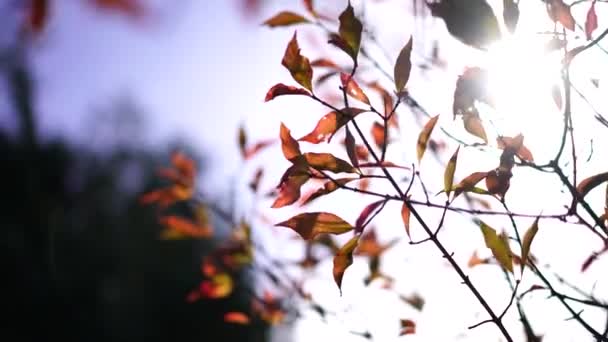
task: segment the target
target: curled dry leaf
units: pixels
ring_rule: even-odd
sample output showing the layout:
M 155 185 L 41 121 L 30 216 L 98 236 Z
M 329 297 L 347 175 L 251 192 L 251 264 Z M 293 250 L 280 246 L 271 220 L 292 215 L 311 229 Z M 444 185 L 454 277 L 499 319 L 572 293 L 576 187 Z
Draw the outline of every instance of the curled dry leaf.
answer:
M 267 93 L 265 99 L 265 103 L 279 96 L 286 95 L 301 95 L 310 96 L 311 94 L 305 89 L 287 85 L 280 83 L 270 88 Z
M 343 277 L 346 270 L 353 262 L 353 250 L 357 247 L 360 235 L 355 235 L 341 248 L 338 251 L 334 257 L 333 262 L 333 275 L 335 282 L 340 290 L 340 294 L 342 294 L 342 290 L 341 286 Z
M 529 150 L 523 143 L 524 137 L 520 134 L 514 137 L 510 137 L 502 136 L 497 137 L 497 144 L 498 148 L 503 149 L 507 155 L 516 155 L 522 160 L 532 162 L 534 161 L 533 155 Z
M 310 21 L 304 17 L 296 13 L 288 11 L 283 11 L 270 18 L 263 22 L 262 24 L 272 28 L 277 27 L 281 27 L 293 25 L 303 23 L 309 23 Z
M 354 117 L 367 110 L 356 108 L 345 108 L 339 111 L 332 111 L 321 118 L 314 129 L 309 133 L 298 140 L 301 141 L 305 141 L 310 143 L 317 144 L 326 140 L 329 142 L 333 136 L 341 127 L 345 125 Z
M 275 226 L 281 226 L 293 229 L 295 231 L 305 240 L 311 240 L 320 234 L 342 234 L 354 229 L 354 227 L 339 217 L 333 214 L 324 212 L 311 212 L 297 215 L 285 221 L 275 224 Z
M 419 135 L 417 142 L 417 157 L 419 163 L 421 160 L 427 147 L 428 142 L 431 134 L 440 115 L 436 115 L 429 120 L 425 125 Z
M 282 64 L 290 73 L 295 81 L 308 90 L 312 92 L 312 86 L 313 70 L 307 57 L 301 55 L 299 46 L 297 40 L 297 32 L 295 32 L 286 49 L 282 60 Z
M 411 55 L 413 44 L 413 38 L 411 37 L 400 52 L 397 58 L 394 68 L 394 77 L 396 90 L 399 94 L 399 92 L 403 91 L 409 79 L 411 71 L 412 66 L 411 61 Z
M 363 91 L 358 84 L 350 75 L 344 73 L 340 73 L 340 78 L 342 85 L 346 91 L 348 95 L 356 99 L 369 105 L 370 103 L 369 99 Z

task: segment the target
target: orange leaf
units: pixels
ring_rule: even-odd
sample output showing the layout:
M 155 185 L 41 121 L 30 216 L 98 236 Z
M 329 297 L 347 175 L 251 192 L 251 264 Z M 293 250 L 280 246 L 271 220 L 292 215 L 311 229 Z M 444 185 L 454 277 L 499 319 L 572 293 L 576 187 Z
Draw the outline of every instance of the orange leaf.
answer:
M 381 123 L 375 122 L 374 123 L 371 129 L 371 133 L 372 137 L 374 140 L 374 142 L 378 148 L 382 150 L 387 142 L 386 143 L 385 128 Z
M 349 1 L 347 8 L 340 14 L 339 19 L 340 24 L 339 27 L 339 33 L 341 38 L 348 48 L 348 51 L 346 51 L 352 58 L 356 65 L 357 62 L 357 57 L 359 50 L 361 39 L 362 27 L 362 23 L 355 17 L 353 8 Z
M 281 83 L 278 83 L 268 90 L 265 98 L 265 102 L 272 100 L 278 96 L 287 95 L 301 95 L 310 96 L 310 93 L 306 89 L 302 88 L 298 88 L 293 86 L 289 86 Z
M 436 115 L 429 120 L 425 125 L 423 129 L 420 133 L 417 142 L 417 153 L 418 163 L 421 160 L 427 147 L 428 142 L 431 134 L 440 115 Z
M 220 273 L 213 276 L 209 280 L 205 280 L 201 283 L 199 287 L 199 291 L 202 297 L 205 298 L 215 299 L 224 298 L 228 296 L 232 293 L 234 286 L 232 277 L 226 273 Z
M 411 241 L 410 228 L 410 217 L 411 213 L 409 208 L 405 202 L 404 202 L 401 209 L 401 215 L 404 226 L 407 234 Z
M 163 225 L 170 229 L 174 230 L 180 234 L 186 236 L 193 238 L 210 238 L 213 234 L 213 229 L 208 225 L 201 226 L 194 222 L 188 219 L 173 215 L 167 215 L 159 218 L 159 222 Z
M 353 260 L 353 250 L 357 247 L 359 239 L 359 235 L 355 235 L 339 250 L 334 257 L 333 262 L 333 275 L 335 282 L 340 290 L 340 294 L 342 294 L 341 286 L 344 273 L 348 267 L 352 264 Z
M 401 327 L 400 336 L 411 334 L 415 334 L 416 330 L 416 323 L 413 321 L 409 319 L 401 319 L 400 322 L 401 323 Z
M 580 182 L 576 189 L 578 193 L 581 198 L 585 197 L 591 190 L 599 185 L 604 182 L 608 181 L 608 172 L 598 174 L 587 178 Z
M 398 56 L 394 68 L 394 77 L 396 89 L 398 93 L 402 91 L 405 87 L 409 79 L 412 66 L 411 61 L 411 55 L 413 44 L 413 37 L 410 38 L 404 47 L 403 47 Z
M 309 133 L 297 140 L 317 144 L 326 140 L 329 142 L 335 133 L 343 126 L 354 117 L 361 113 L 365 112 L 365 110 L 357 108 L 351 108 L 347 109 L 345 108 L 338 112 L 334 111 L 331 112 L 322 117 L 318 122 L 315 128 Z
M 490 261 L 486 258 L 482 259 L 478 257 L 477 251 L 474 251 L 467 264 L 469 268 L 475 267 L 475 266 L 483 264 L 488 264 L 489 262 Z
M 596 1 L 594 0 L 591 4 L 586 16 L 585 28 L 585 32 L 587 40 L 591 40 L 592 38 L 593 31 L 595 31 L 598 27 L 598 20 L 597 15 L 595 9 L 595 5 Z
M 312 84 L 313 70 L 307 57 L 301 55 L 297 40 L 297 33 L 295 32 L 287 47 L 281 64 L 288 69 L 295 81 L 310 91 L 312 91 Z
M 299 143 L 291 136 L 290 131 L 283 123 L 281 123 L 280 132 L 280 137 L 282 144 L 282 150 L 284 157 L 288 160 L 293 163 L 298 157 L 302 155 L 299 147 Z
M 238 324 L 246 325 L 250 323 L 250 318 L 245 314 L 241 312 L 227 312 L 224 316 L 224 320 L 225 322 Z
M 322 171 L 330 171 L 335 173 L 339 173 L 343 172 L 348 173 L 356 173 L 358 169 L 356 169 L 346 161 L 336 157 L 329 153 L 322 153 L 308 152 L 303 155 L 305 159 L 309 166 L 315 169 Z
M 363 91 L 358 84 L 350 75 L 344 73 L 340 73 L 340 78 L 342 85 L 346 90 L 347 94 L 348 94 L 354 98 L 369 105 L 370 104 L 369 100 L 367 96 Z
M 279 13 L 263 22 L 262 24 L 272 28 L 277 27 L 281 27 L 293 25 L 303 23 L 307 23 L 310 21 L 299 14 L 288 11 L 283 11 Z
M 342 234 L 354 229 L 354 227 L 339 217 L 333 214 L 324 212 L 313 212 L 309 213 L 303 213 L 295 216 L 285 221 L 275 224 L 275 226 L 281 226 L 293 229 L 295 231 L 305 240 L 311 240 L 320 234 Z
M 356 180 L 359 178 L 338 178 L 340 179 L 331 180 L 327 181 L 322 187 L 318 189 L 307 198 L 301 205 L 305 205 L 316 199 L 320 197 L 328 194 L 338 189 L 342 186 L 354 180 Z

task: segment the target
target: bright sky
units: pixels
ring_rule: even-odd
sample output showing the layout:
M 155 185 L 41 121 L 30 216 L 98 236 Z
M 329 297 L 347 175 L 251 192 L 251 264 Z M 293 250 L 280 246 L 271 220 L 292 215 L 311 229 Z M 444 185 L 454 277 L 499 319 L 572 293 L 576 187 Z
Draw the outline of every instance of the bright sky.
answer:
M 260 27 L 257 22 L 244 23 L 231 1 L 183 1 L 183 7 L 164 6 L 161 0 L 154 1 L 163 12 L 152 26 L 137 26 L 119 16 L 99 16 L 78 1 L 57 1 L 47 33 L 36 44 L 35 62 L 40 89 L 38 105 L 41 113 L 41 125 L 46 133 L 67 135 L 79 143 L 91 141 L 86 130 L 87 113 L 126 91 L 141 105 L 148 120 L 141 140 L 158 147 L 174 135 L 183 136 L 211 156 L 211 171 L 206 182 L 210 191 L 224 189 L 227 172 L 237 171 L 236 129 L 243 119 L 252 141 L 276 137 L 281 120 L 299 137 L 310 131 L 324 110 L 304 99 L 276 100 L 266 104 L 262 100 L 269 87 L 278 82 L 293 83 L 280 63 L 287 42 L 293 33 L 292 29 L 269 29 Z M 356 280 L 367 272 L 364 260 L 356 260 L 345 276 L 344 296 L 340 298 L 331 277 L 331 261 L 321 265 L 311 286 L 318 289 L 319 301 L 345 313 L 329 325 L 312 318 L 294 325 L 294 341 L 326 340 L 357 341 L 361 339 L 345 331 L 368 327 L 380 341 L 392 341 L 398 330 L 396 318 L 413 318 L 418 324 L 418 334 L 402 339 L 413 341 L 438 341 L 459 340 L 485 341 L 496 336 L 495 326 L 488 324 L 467 333 L 466 327 L 485 319 L 478 305 L 432 245 L 410 246 L 404 242 L 389 252 L 386 271 L 397 275 L 396 288 L 400 293 L 420 292 L 428 302 L 421 313 L 394 304 L 399 300 L 394 295 L 375 287 L 363 288 Z M 444 42 L 440 56 L 448 61 L 449 71 L 424 73 L 415 69 L 410 83 L 412 92 L 431 113 L 442 113 L 440 124 L 451 131 L 460 121 L 451 122 L 450 109 L 454 78 L 465 63 L 473 58 L 490 66 L 497 83 L 496 92 L 502 95 L 498 109 L 505 117 L 504 125 L 510 132 L 523 131 L 526 144 L 538 159 L 551 155 L 556 148 L 550 134 L 562 119 L 549 96 L 538 95 L 550 81 L 542 75 L 550 74 L 551 63 L 537 53 L 538 43 L 526 36 L 511 43 L 522 47 L 499 52 L 490 61 L 448 38 L 441 28 L 436 35 Z M 556 224 L 542 226 L 534 246 L 547 254 L 561 273 L 571 276 L 589 290 L 598 278 L 597 293 L 606 293 L 606 281 L 593 272 L 607 265 L 602 259 L 582 279 L 577 270 L 589 251 L 570 246 L 589 242 L 587 234 L 564 230 L 574 228 Z M 568 316 L 556 301 L 548 300 L 540 293 L 524 303 L 537 332 L 545 334 L 545 341 L 580 341 L 580 329 L 575 323 L 562 321 Z M 407 7 L 398 1 L 386 1 L 369 8 L 370 21 L 380 20 L 379 37 L 393 57 L 412 32 L 418 37 L 421 27 L 407 21 Z M 519 211 L 537 213 L 549 203 L 558 212 L 561 195 L 540 177 L 523 172 L 514 176 L 511 192 L 520 200 L 511 205 Z M 597 89 L 590 85 L 589 77 L 606 79 L 605 54 L 590 50 L 573 67 L 573 78 L 600 112 L 608 113 L 608 105 L 604 97 L 608 88 L 604 81 Z M 465 264 L 473 250 L 483 247 L 482 235 L 461 215 L 449 215 L 442 237 L 459 262 Z M 507 303 L 509 292 L 498 268 L 490 266 L 470 270 L 469 274 L 498 312 Z M 595 134 L 592 114 L 584 102 L 575 99 L 574 105 L 582 119 L 579 134 L 593 139 L 597 152 L 606 142 L 605 134 Z M 349 201 L 346 193 L 342 201 L 331 200 L 320 203 L 351 222 L 371 199 Z M 459 161 L 457 180 L 496 162 L 467 149 Z M 381 238 L 404 237 L 396 206 L 387 206 L 387 215 L 380 215 L 376 224 L 389 232 Z M 395 157 L 411 162 L 419 126 L 409 125 Z M 547 25 L 535 19 L 546 14 L 532 4 L 530 10 L 522 9 L 520 30 L 530 32 Z M 277 149 L 267 161 L 273 165 L 267 176 L 267 185 L 275 184 L 286 165 Z M 436 190 L 444 170 L 429 161 L 422 164 L 424 179 Z M 595 154 L 594 162 L 582 164 L 581 177 L 605 170 L 606 161 Z M 304 11 L 292 2 L 276 1 L 263 11 L 266 17 L 284 9 Z M 428 53 L 430 45 L 421 44 L 414 48 L 418 58 Z M 304 54 L 314 55 L 306 46 L 306 29 L 299 33 Z M 282 220 L 295 211 L 281 209 L 274 214 Z M 598 16 L 608 19 L 607 7 L 598 5 Z M 590 152 L 590 145 L 579 146 L 582 156 Z M 408 122 L 409 111 L 401 109 L 402 122 Z M 437 213 L 420 210 L 432 222 Z M 500 220 L 495 228 L 507 228 L 507 223 Z M 422 237 L 415 224 L 412 228 L 415 236 Z M 336 50 L 326 49 L 333 56 L 340 55 Z M 592 194 L 600 203 L 602 194 Z M 513 101 L 515 94 L 524 101 Z M 516 327 L 513 319 L 507 326 Z

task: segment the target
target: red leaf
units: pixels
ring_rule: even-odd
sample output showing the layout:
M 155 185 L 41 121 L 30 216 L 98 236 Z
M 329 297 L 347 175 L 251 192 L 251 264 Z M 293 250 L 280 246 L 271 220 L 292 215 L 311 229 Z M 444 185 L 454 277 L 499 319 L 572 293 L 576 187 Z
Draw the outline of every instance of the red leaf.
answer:
M 310 21 L 299 14 L 288 11 L 283 11 L 264 21 L 263 25 L 265 25 L 272 28 L 277 27 L 281 27 L 293 25 L 303 23 L 307 23 Z
M 250 323 L 250 318 L 245 314 L 241 312 L 227 312 L 224 316 L 224 321 L 230 323 L 240 324 L 245 325 Z
M 500 197 L 504 197 L 506 193 L 510 186 L 510 178 L 513 176 L 510 170 L 498 167 L 500 168 L 496 169 L 487 173 L 486 182 L 486 186 L 490 194 L 496 194 L 500 196 Z
M 400 336 L 411 334 L 414 334 L 416 331 L 416 323 L 413 321 L 409 319 L 401 319 L 401 329 Z
M 362 232 L 367 221 L 369 216 L 376 211 L 376 209 L 385 203 L 386 203 L 386 200 L 379 200 L 379 201 L 371 203 L 363 209 L 356 221 L 355 226 L 355 233 L 359 234 L 362 233 Z
M 369 105 L 370 104 L 369 100 L 367 96 L 360 87 L 357 83 L 350 75 L 341 72 L 340 77 L 342 85 L 346 90 L 347 93 L 354 98 Z
M 301 197 L 301 187 L 311 178 L 308 174 L 302 171 L 298 165 L 293 165 L 286 171 L 286 175 L 282 176 L 285 180 L 279 185 L 279 193 L 271 208 L 280 208 L 294 203 Z
M 37 34 L 41 32 L 44 28 L 46 24 L 48 18 L 49 6 L 48 0 L 31 0 L 27 20 L 27 25 L 31 31 Z
M 310 91 L 312 91 L 312 84 L 313 70 L 307 57 L 301 55 L 299 46 L 297 40 L 297 32 L 295 32 L 287 47 L 281 64 L 290 72 L 295 81 Z
M 593 31 L 598 28 L 597 15 L 595 9 L 595 5 L 596 1 L 594 0 L 591 4 L 586 16 L 585 29 L 586 36 L 587 40 L 591 40 Z
M 188 237 L 195 238 L 210 238 L 213 234 L 213 230 L 211 226 L 207 225 L 201 226 L 191 220 L 177 216 L 173 215 L 167 215 L 159 218 L 160 223 L 169 229 L 173 230 L 181 235 Z
M 523 141 L 524 137 L 520 134 L 512 138 L 511 137 L 501 136 L 497 137 L 497 142 L 498 148 L 505 150 L 506 154 L 516 155 L 523 160 L 532 162 L 534 159 L 531 153 L 527 147 L 523 145 Z
M 133 18 L 139 18 L 143 16 L 145 12 L 145 9 L 139 0 L 93 0 L 94 4 L 99 8 L 102 9 L 115 11 L 129 16 Z
M 474 172 L 459 182 L 454 188 L 454 199 L 463 192 L 467 192 L 473 190 L 476 184 L 487 177 L 488 172 Z
M 286 84 L 279 83 L 269 89 L 267 93 L 265 98 L 265 102 L 267 102 L 274 99 L 275 97 L 285 95 L 301 95 L 310 96 L 310 93 L 305 89 L 292 86 L 284 85 Z
M 329 142 L 335 133 L 350 120 L 359 114 L 365 112 L 365 110 L 357 108 L 346 108 L 338 112 L 332 111 L 321 118 L 314 129 L 309 133 L 297 140 L 317 144 L 326 140 Z

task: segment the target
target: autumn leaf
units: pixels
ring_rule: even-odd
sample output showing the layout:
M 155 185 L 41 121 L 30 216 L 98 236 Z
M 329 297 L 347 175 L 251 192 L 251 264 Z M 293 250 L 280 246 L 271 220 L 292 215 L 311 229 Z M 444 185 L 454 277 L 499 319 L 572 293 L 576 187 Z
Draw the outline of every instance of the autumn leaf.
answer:
M 402 49 L 399 54 L 394 67 L 394 77 L 396 90 L 399 94 L 405 87 L 409 79 L 412 66 L 411 61 L 411 55 L 413 44 L 413 39 L 411 36 L 406 44 Z
M 27 21 L 27 25 L 29 29 L 33 32 L 37 34 L 41 33 L 46 25 L 48 19 L 49 11 L 49 0 L 31 0 L 28 11 Z
M 460 146 L 458 146 L 458 147 L 454 153 L 449 160 L 445 170 L 444 173 L 444 190 L 449 198 L 450 193 L 452 189 L 455 171 L 456 169 L 458 153 L 460 148 Z
M 366 233 L 362 235 L 359 241 L 358 246 L 357 252 L 354 254 L 363 256 L 374 257 L 378 257 L 386 250 L 395 245 L 398 241 L 398 239 L 393 239 L 388 242 L 384 244 L 380 244 L 377 238 L 376 231 L 373 229 L 368 229 Z
M 534 161 L 533 155 L 529 150 L 523 143 L 524 136 L 520 134 L 514 137 L 510 137 L 502 136 L 497 137 L 497 144 L 498 148 L 502 149 L 507 153 L 516 155 L 522 160 L 532 162 Z
M 210 238 L 213 234 L 213 228 L 209 225 L 200 225 L 192 221 L 192 220 L 173 215 L 166 215 L 159 218 L 159 222 L 166 227 L 184 236 L 192 238 Z
M 357 64 L 357 58 L 360 46 L 362 29 L 362 23 L 355 17 L 353 8 L 349 2 L 347 8 L 340 14 L 339 19 L 340 24 L 339 27 L 339 34 L 348 49 L 347 53 L 352 57 L 353 61 Z
M 338 189 L 342 186 L 350 182 L 359 179 L 357 178 L 338 178 L 340 179 L 330 180 L 324 183 L 323 187 L 318 189 L 307 198 L 303 201 L 302 205 L 305 205 L 318 198 L 333 192 Z
M 459 182 L 453 189 L 455 193 L 454 198 L 463 192 L 468 192 L 474 189 L 476 184 L 487 177 L 488 172 L 474 172 Z
M 401 327 L 400 334 L 398 335 L 402 336 L 410 334 L 415 334 L 416 330 L 416 324 L 413 320 L 407 319 L 401 319 L 400 322 Z
M 361 168 L 397 168 L 406 170 L 410 170 L 410 167 L 398 165 L 392 162 L 388 161 L 385 161 L 380 163 L 374 162 L 360 163 L 359 166 Z
M 487 173 L 487 177 L 485 178 L 486 184 L 486 188 L 488 189 L 488 193 L 492 194 L 496 194 L 500 196 L 500 197 L 504 197 L 510 186 L 510 180 L 512 175 L 511 170 L 500 167 L 494 170 Z
M 321 58 L 314 60 L 311 62 L 311 66 L 316 67 L 323 67 L 335 69 L 339 69 L 340 67 L 334 62 L 329 59 L 325 58 Z
M 341 127 L 345 125 L 353 118 L 361 113 L 365 112 L 366 110 L 355 108 L 345 108 L 339 111 L 332 111 L 321 118 L 314 129 L 309 133 L 297 140 L 301 141 L 305 141 L 310 143 L 317 144 L 326 140 L 329 142 L 333 136 Z
M 360 234 L 363 232 L 364 226 L 368 222 L 368 218 L 376 211 L 376 209 L 386 203 L 386 200 L 379 200 L 368 205 L 363 209 L 356 221 L 355 226 L 355 232 L 356 234 Z
M 276 140 L 263 140 L 256 143 L 252 146 L 245 149 L 243 157 L 246 160 L 250 159 L 253 157 L 261 151 L 276 142 L 274 141 Z
M 495 230 L 483 222 L 479 222 L 480 227 L 483 235 L 486 246 L 492 251 L 492 253 L 501 266 L 506 269 L 513 274 L 513 266 L 512 255 L 508 243 L 497 235 Z
M 100 9 L 116 11 L 117 12 L 128 16 L 132 18 L 140 18 L 146 13 L 146 9 L 140 1 L 141 0 L 93 0 L 94 4 Z
M 475 102 L 476 101 L 482 102 L 490 106 L 494 106 L 495 98 L 490 90 L 489 83 L 490 76 L 488 70 L 477 67 L 469 67 L 471 68 L 466 68 L 462 75 L 459 76 L 457 80 L 454 92 L 453 105 L 453 115 L 465 114 L 474 110 Z
M 507 28 L 512 35 L 515 31 L 519 18 L 520 14 L 518 5 L 519 4 L 512 0 L 503 0 L 503 20 Z
M 598 174 L 587 178 L 580 182 L 576 189 L 580 197 L 580 198 L 584 198 L 591 190 L 599 185 L 604 182 L 608 181 L 608 172 Z
M 410 239 L 411 241 L 410 228 L 410 217 L 411 213 L 409 208 L 405 201 L 402 205 L 401 212 L 402 222 L 403 222 L 406 233 Z
M 410 305 L 414 308 L 419 311 L 423 311 L 422 310 L 425 304 L 425 302 L 424 298 L 417 293 L 413 293 L 412 295 L 406 296 L 401 295 L 400 298 L 402 300 L 406 303 Z
M 305 89 L 287 85 L 280 83 L 270 88 L 267 93 L 265 99 L 265 103 L 279 96 L 286 95 L 301 95 L 310 96 L 310 93 Z
M 312 86 L 313 70 L 307 57 L 305 57 L 300 54 L 300 49 L 297 40 L 297 32 L 295 32 L 287 47 L 281 64 L 290 72 L 295 81 L 308 90 L 312 92 Z
M 203 298 L 215 299 L 224 298 L 228 296 L 232 293 L 234 287 L 234 283 L 232 278 L 229 274 L 225 273 L 220 273 L 213 276 L 208 280 L 204 280 L 200 285 L 198 290 Z
M 486 258 L 483 259 L 479 257 L 477 251 L 474 251 L 466 265 L 470 268 L 472 268 L 478 265 L 484 264 L 488 264 L 489 262 L 490 261 Z
M 385 148 L 385 144 L 387 143 L 385 133 L 385 126 L 378 122 L 374 122 L 371 129 L 371 134 L 374 141 L 374 142 L 378 148 L 382 150 Z
M 276 199 L 272 204 L 271 208 L 280 208 L 294 203 L 300 198 L 301 192 L 301 187 L 311 178 L 308 174 L 301 171 L 297 171 L 300 169 L 297 165 L 293 165 L 286 171 L 293 170 L 292 174 L 288 175 L 286 180 L 282 182 L 279 186 L 279 193 Z
M 292 137 L 289 129 L 281 122 L 280 133 L 280 137 L 282 144 L 282 151 L 285 158 L 293 163 L 302 154 L 299 147 L 299 143 Z
M 295 231 L 305 240 L 311 240 L 320 234 L 342 234 L 354 229 L 354 227 L 339 217 L 333 214 L 324 212 L 311 212 L 297 215 L 285 221 L 275 224 L 275 226 L 281 226 L 293 229 Z
M 608 251 L 608 243 L 605 243 L 604 247 L 599 251 L 594 252 L 585 260 L 581 266 L 581 272 L 585 272 L 601 255 L 602 254 Z
M 587 40 L 591 40 L 593 32 L 598 28 L 598 20 L 597 15 L 595 10 L 595 6 L 596 0 L 595 0 L 593 1 L 592 1 L 589 9 L 586 16 L 585 28 L 585 32 Z
M 425 125 L 423 129 L 420 133 L 417 142 L 417 157 L 419 163 L 421 160 L 427 147 L 428 142 L 431 134 L 440 115 L 436 115 L 429 120 Z
M 351 163 L 354 167 L 358 167 L 359 163 L 359 159 L 357 153 L 355 140 L 348 127 L 347 125 L 345 128 L 345 140 L 344 142 L 346 151 L 348 156 Z
M 336 157 L 329 153 L 322 153 L 308 152 L 303 155 L 305 159 L 309 166 L 315 169 L 322 171 L 330 171 L 335 173 L 339 173 L 343 172 L 348 173 L 356 173 L 357 169 L 344 160 Z
M 237 324 L 246 325 L 250 323 L 250 319 L 249 316 L 244 313 L 240 312 L 227 312 L 224 316 L 224 321 L 228 323 L 233 323 Z
M 478 113 L 476 110 L 472 110 L 463 114 L 462 118 L 464 125 L 465 130 L 473 135 L 478 137 L 486 143 L 488 142 L 486 133 Z
M 342 85 L 342 87 L 346 90 L 347 94 L 356 99 L 369 105 L 370 104 L 369 100 L 367 96 L 363 91 L 355 80 L 349 75 L 344 73 L 340 73 L 340 78 Z
M 367 85 L 377 92 L 381 97 L 383 101 L 384 107 L 384 116 L 387 117 L 389 116 L 393 109 L 394 103 L 391 94 L 383 87 L 377 82 L 373 82 Z M 397 127 L 397 122 L 391 118 L 390 124 Z
M 276 27 L 280 27 L 293 25 L 303 23 L 309 23 L 309 20 L 299 14 L 288 11 L 283 11 L 279 13 L 263 22 L 262 24 L 272 28 Z
M 334 257 L 333 262 L 333 275 L 335 282 L 340 290 L 340 294 L 342 295 L 342 291 L 341 287 L 343 276 L 346 270 L 353 262 L 353 250 L 357 247 L 360 235 L 355 235 L 338 251 Z
M 530 250 L 532 242 L 538 230 L 538 226 L 539 218 L 537 217 L 533 223 L 528 229 L 524 235 L 522 243 L 521 260 L 521 269 L 522 275 L 525 266 L 527 263 Z
M 564 27 L 571 31 L 574 31 L 576 23 L 574 18 L 572 15 L 570 7 L 561 0 L 547 0 L 547 9 L 550 19 L 555 22 L 558 22 Z

